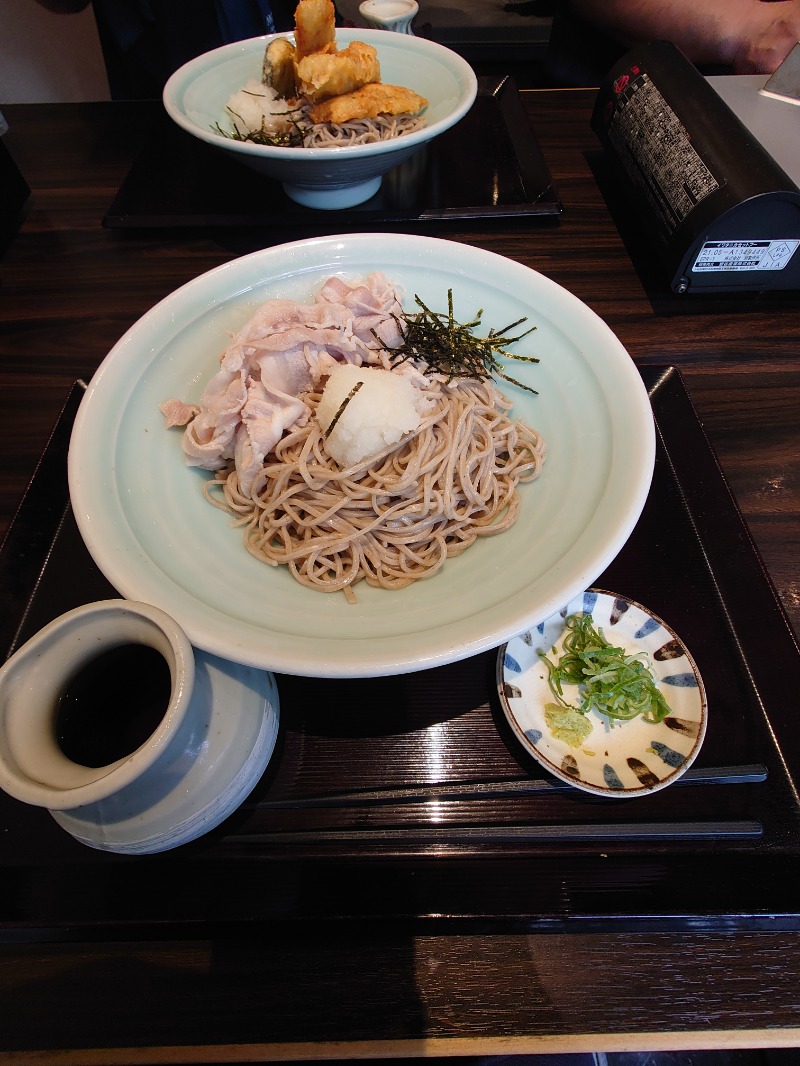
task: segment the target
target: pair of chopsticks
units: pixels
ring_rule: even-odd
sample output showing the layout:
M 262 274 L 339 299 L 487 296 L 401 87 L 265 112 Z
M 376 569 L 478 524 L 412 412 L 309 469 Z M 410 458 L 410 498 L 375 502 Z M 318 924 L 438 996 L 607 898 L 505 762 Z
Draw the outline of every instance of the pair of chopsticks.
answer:
M 529 844 L 607 844 L 637 841 L 652 842 L 755 839 L 763 835 L 764 825 L 757 819 L 689 820 L 655 822 L 540 824 L 483 825 L 359 826 L 245 831 L 232 838 L 238 846 L 298 846 L 312 849 L 335 845 L 443 848 L 517 846 Z M 438 800 L 478 800 L 516 796 L 546 796 L 571 791 L 573 786 L 555 779 L 514 779 L 484 782 L 459 782 L 390 788 L 367 789 L 255 802 L 252 807 L 259 812 L 282 809 L 345 808 L 395 804 L 434 802 Z M 673 786 L 733 785 L 763 782 L 768 776 L 766 767 L 760 764 L 700 768 L 692 766 Z M 586 797 L 603 803 L 603 797 Z

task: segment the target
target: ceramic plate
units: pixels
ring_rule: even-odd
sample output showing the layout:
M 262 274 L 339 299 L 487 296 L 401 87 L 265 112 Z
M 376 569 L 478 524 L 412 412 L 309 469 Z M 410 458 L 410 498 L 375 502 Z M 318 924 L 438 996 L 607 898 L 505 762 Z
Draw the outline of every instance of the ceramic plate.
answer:
M 679 638 L 664 622 L 632 600 L 591 589 L 570 602 L 568 606 L 499 650 L 498 677 L 501 702 L 509 723 L 528 752 L 553 775 L 588 792 L 617 797 L 629 797 L 652 793 L 676 781 L 694 761 L 702 745 L 706 728 L 706 699 L 703 683 L 693 659 Z M 613 646 L 620 646 L 630 654 L 646 651 L 653 674 L 672 712 L 659 724 L 651 724 L 640 717 L 617 724 L 591 711 L 587 717 L 593 729 L 578 748 L 554 736 L 545 720 L 545 704 L 554 702 L 541 652 L 555 662 L 562 651 L 566 617 L 578 613 L 591 615 L 593 623 Z M 576 691 L 565 685 L 564 696 L 571 703 Z
M 193 280 L 152 308 L 113 348 L 91 381 L 75 422 L 69 457 L 69 483 L 76 522 L 97 565 L 122 595 L 158 605 L 178 620 L 195 646 L 243 664 L 308 676 L 373 676 L 418 670 L 461 659 L 495 647 L 536 624 L 593 583 L 625 543 L 644 505 L 653 472 L 655 440 L 652 412 L 641 377 L 618 339 L 585 304 L 544 276 L 504 257 L 455 242 L 413 235 L 359 234 L 312 239 L 271 248 L 234 260 Z M 446 311 L 448 288 L 453 288 L 455 316 L 465 322 L 483 307 L 483 327 L 501 329 L 524 315 L 537 330 L 517 346 L 521 354 L 540 358 L 539 364 L 513 363 L 508 371 L 538 391 L 538 396 L 504 382 L 515 415 L 537 428 L 546 440 L 548 455 L 541 477 L 521 488 L 522 506 L 518 523 L 501 537 L 479 541 L 432 578 L 396 592 L 357 586 L 357 603 L 299 586 L 285 568 L 270 568 L 249 555 L 228 516 L 205 501 L 202 489 L 208 475 L 184 466 L 180 432 L 166 430 L 158 404 L 171 397 L 197 401 L 230 337 L 265 299 L 280 297 L 307 300 L 330 274 L 356 279 L 378 269 L 402 286 L 409 310 L 417 293 L 432 308 Z

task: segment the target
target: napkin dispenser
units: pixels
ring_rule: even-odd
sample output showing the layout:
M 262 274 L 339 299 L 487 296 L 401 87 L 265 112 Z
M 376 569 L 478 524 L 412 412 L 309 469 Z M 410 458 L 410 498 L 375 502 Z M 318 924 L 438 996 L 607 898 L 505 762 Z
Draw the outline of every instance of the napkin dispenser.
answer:
M 692 294 L 800 289 L 800 190 L 686 57 L 673 44 L 658 41 L 633 48 L 611 69 L 596 98 L 591 124 L 624 187 L 640 221 L 647 243 L 667 272 L 671 289 L 677 294 Z

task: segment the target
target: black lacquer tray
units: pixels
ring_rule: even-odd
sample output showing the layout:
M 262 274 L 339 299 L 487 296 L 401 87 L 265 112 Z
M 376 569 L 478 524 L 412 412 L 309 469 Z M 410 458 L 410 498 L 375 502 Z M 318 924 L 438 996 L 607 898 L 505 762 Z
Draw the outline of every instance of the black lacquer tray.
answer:
M 363 205 L 340 211 L 319 211 L 296 204 L 286 196 L 279 182 L 257 174 L 233 158 L 183 131 L 162 113 L 102 221 L 105 227 L 123 229 L 241 227 L 282 230 L 331 225 L 336 231 L 392 222 L 423 223 L 462 219 L 512 217 L 557 220 L 563 208 L 551 183 L 548 167 L 525 115 L 517 89 L 510 77 L 481 77 L 476 101 L 468 116 L 421 151 L 386 174 L 379 192 Z
M 246 803 L 216 831 L 190 845 L 157 856 L 127 857 L 97 852 L 76 842 L 43 811 L 0 794 L 0 938 L 128 937 L 133 929 L 168 938 L 285 922 L 349 919 L 422 922 L 437 930 L 467 921 L 485 928 L 656 928 L 800 928 L 800 804 L 800 739 L 795 696 L 800 686 L 799 649 L 676 370 L 649 366 L 642 370 L 658 426 L 656 477 L 633 537 L 596 585 L 634 597 L 670 623 L 691 648 L 706 683 L 709 705 L 708 735 L 695 765 L 673 786 L 647 797 L 612 800 L 595 797 L 552 779 L 520 747 L 507 727 L 495 692 L 496 652 L 430 671 L 393 678 L 330 681 L 280 676 L 281 734 L 269 769 Z M 115 594 L 88 557 L 69 508 L 65 452 L 82 389 L 76 384 L 0 553 L 0 590 L 5 608 L 0 627 L 3 654 L 18 646 L 51 618 L 80 603 Z

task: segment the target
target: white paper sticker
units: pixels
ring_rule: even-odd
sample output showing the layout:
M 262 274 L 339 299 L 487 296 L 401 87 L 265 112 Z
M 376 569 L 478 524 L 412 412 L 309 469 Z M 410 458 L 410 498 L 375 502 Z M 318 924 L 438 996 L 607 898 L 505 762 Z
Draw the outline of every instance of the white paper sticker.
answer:
M 767 240 L 717 241 L 706 242 L 701 249 L 692 268 L 694 272 L 768 270 L 783 270 L 800 244 L 800 240 L 787 239 Z

